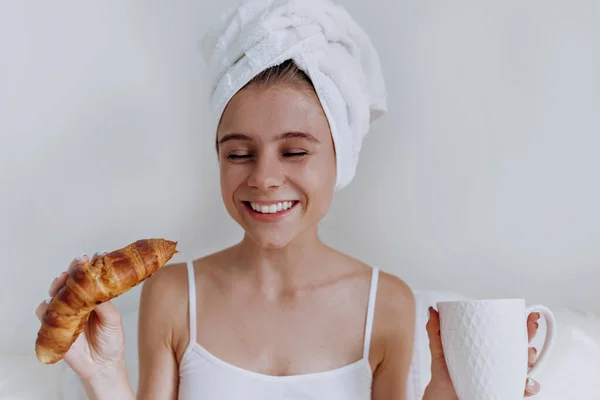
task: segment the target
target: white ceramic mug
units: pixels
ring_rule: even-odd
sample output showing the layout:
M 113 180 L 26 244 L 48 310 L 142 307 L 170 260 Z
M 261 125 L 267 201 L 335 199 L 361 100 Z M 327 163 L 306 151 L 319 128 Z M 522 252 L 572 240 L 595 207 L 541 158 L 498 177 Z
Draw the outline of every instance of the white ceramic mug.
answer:
M 440 319 L 441 337 L 446 361 L 454 387 L 460 400 L 523 400 L 527 376 L 534 377 L 544 364 L 554 342 L 556 321 L 553 314 L 548 308 L 542 305 L 527 307 L 524 299 L 486 299 L 437 302 Z M 527 317 L 532 312 L 539 312 L 546 322 L 547 330 L 543 348 L 538 353 L 538 358 L 535 366 L 528 371 L 528 352 L 529 344 L 527 330 Z

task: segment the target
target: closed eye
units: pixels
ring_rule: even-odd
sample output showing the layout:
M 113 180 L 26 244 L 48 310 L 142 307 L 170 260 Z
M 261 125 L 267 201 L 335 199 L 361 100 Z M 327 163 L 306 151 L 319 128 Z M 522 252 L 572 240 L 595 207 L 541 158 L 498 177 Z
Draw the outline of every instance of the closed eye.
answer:
M 285 157 L 297 157 L 304 156 L 308 154 L 307 152 L 287 152 L 282 155 Z
M 240 155 L 236 154 L 231 154 L 226 157 L 231 160 L 236 160 L 247 159 L 253 156 L 249 154 Z
M 253 155 L 251 154 L 229 154 L 228 156 L 227 154 L 227 159 L 234 161 L 239 161 L 249 159 L 253 157 Z M 304 151 L 300 151 L 302 152 L 285 152 L 281 155 L 285 158 L 299 158 L 308 155 L 308 152 Z

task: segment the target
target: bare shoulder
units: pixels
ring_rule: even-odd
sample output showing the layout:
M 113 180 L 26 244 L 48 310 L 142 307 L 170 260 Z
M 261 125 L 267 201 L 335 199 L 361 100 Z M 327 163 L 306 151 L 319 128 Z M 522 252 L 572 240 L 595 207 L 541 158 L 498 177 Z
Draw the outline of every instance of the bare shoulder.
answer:
M 379 365 L 384 362 L 388 364 L 390 360 L 407 353 L 412 353 L 415 325 L 415 300 L 413 292 L 406 282 L 394 275 L 380 270 L 380 275 L 375 310 L 373 336 L 374 364 Z
M 144 329 L 147 325 L 149 329 L 164 331 L 165 334 L 171 335 L 176 325 L 181 324 L 181 320 L 186 317 L 188 297 L 187 271 L 185 263 L 167 264 L 143 282 L 141 291 L 140 304 L 140 330 Z M 170 336 L 169 341 L 174 339 Z
M 139 371 L 138 398 L 175 398 L 177 387 L 178 356 L 175 351 L 180 335 L 175 333 L 180 325 L 185 322 L 187 306 L 187 293 L 184 289 L 186 282 L 186 271 L 185 264 L 171 264 L 163 267 L 142 283 L 139 313 L 138 346 Z
M 397 316 L 414 313 L 415 301 L 414 295 L 407 283 L 397 276 L 380 270 L 380 274 L 377 298 L 377 303 L 379 306 L 377 310 L 381 313 L 391 316 Z
M 415 311 L 415 300 L 413 292 L 407 283 L 399 277 L 393 274 L 380 270 L 378 282 L 374 321 L 375 329 L 381 334 L 388 336 L 390 333 L 396 336 L 406 328 L 413 329 L 414 325 Z M 342 253 L 337 253 L 338 257 L 342 257 L 346 265 L 350 266 L 352 271 L 356 272 L 366 280 L 370 280 L 372 270 L 371 266 L 357 259 Z
M 406 393 L 404 377 L 408 377 L 408 370 L 412 356 L 414 343 L 415 319 L 415 302 L 414 295 L 408 284 L 398 277 L 392 274 L 380 271 L 375 310 L 371 350 L 369 359 L 374 373 L 374 379 L 373 393 L 386 399 L 390 392 Z
M 157 271 L 150 277 L 144 281 L 142 289 L 142 300 L 164 304 L 174 300 L 174 298 L 181 297 L 181 294 L 187 292 L 181 289 L 187 289 L 187 271 L 185 263 L 175 263 L 166 265 Z M 174 294 L 180 295 L 170 296 Z

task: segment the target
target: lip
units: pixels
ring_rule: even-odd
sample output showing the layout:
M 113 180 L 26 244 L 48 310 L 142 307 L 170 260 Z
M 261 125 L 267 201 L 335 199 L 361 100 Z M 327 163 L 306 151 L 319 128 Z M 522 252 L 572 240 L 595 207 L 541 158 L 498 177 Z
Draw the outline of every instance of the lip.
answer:
M 289 199 L 284 199 L 282 200 L 272 200 L 264 201 L 256 200 L 242 201 L 245 203 L 254 203 L 262 205 L 268 205 L 275 204 L 286 201 L 291 202 L 297 202 L 297 200 Z
M 294 202 L 293 206 L 287 209 L 273 214 L 269 213 L 265 213 L 265 214 L 254 211 L 251 207 L 249 201 L 242 201 L 243 205 L 247 213 L 252 217 L 257 220 L 265 222 L 276 222 L 280 221 L 285 218 L 293 211 L 297 208 L 300 203 L 299 201 L 292 201 Z M 283 201 L 252 201 L 262 205 L 267 205 L 276 204 Z

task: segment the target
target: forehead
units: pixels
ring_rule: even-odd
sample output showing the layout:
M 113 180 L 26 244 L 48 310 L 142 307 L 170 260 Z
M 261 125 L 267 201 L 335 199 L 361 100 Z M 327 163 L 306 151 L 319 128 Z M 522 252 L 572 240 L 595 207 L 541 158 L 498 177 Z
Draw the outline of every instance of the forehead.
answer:
M 330 137 L 329 124 L 316 94 L 305 89 L 300 89 L 290 86 L 280 86 L 268 88 L 264 88 L 257 86 L 250 86 L 237 93 L 231 100 L 224 111 L 218 131 L 218 138 L 230 133 L 242 133 L 258 139 L 267 140 L 284 132 L 307 132 L 321 140 Z

